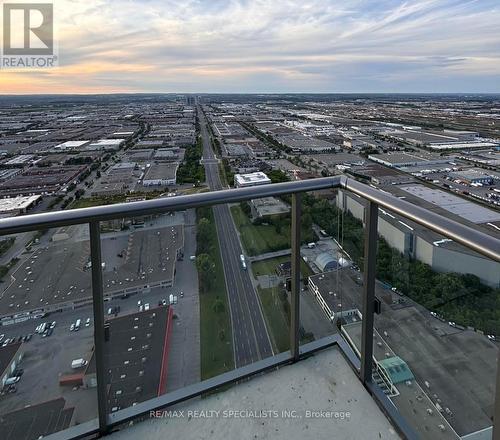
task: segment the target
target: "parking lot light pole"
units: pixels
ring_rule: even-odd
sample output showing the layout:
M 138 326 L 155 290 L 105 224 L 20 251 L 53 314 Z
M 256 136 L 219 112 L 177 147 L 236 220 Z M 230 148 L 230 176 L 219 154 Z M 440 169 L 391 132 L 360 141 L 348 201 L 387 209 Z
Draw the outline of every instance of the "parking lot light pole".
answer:
M 96 221 L 89 222 L 90 230 L 90 243 L 91 257 L 92 279 L 92 288 L 94 323 L 94 352 L 96 365 L 96 369 L 98 408 L 99 430 L 100 434 L 106 434 L 108 430 L 106 383 L 105 346 L 104 304 L 103 297 L 102 271 L 101 254 L 100 223 Z

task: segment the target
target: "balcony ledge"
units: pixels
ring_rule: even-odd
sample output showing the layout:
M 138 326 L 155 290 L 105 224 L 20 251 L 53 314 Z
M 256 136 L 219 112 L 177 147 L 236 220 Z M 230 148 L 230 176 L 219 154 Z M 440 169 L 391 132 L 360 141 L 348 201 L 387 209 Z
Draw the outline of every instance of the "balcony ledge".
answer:
M 166 438 L 194 439 L 199 438 L 237 438 L 302 440 L 306 438 L 323 439 L 400 439 L 398 434 L 358 379 L 336 346 L 297 363 L 256 377 L 234 386 L 228 390 L 200 399 L 195 399 L 158 412 L 148 420 L 136 423 L 112 435 L 115 440 L 146 438 L 150 440 L 162 440 Z

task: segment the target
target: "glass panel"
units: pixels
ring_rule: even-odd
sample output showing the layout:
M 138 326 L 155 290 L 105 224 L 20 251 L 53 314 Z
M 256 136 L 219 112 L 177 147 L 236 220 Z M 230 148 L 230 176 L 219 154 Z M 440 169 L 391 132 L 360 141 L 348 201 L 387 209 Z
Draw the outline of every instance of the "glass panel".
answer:
M 1 325 L 0 331 L 2 366 L 0 412 L 2 419 L 20 438 L 27 425 L 31 425 L 30 438 L 36 438 L 97 418 L 95 370 L 93 359 L 93 349 L 94 345 L 89 236 L 87 224 L 63 228 L 51 229 L 30 233 L 18 234 L 10 249 L 2 255 L 2 294 L 0 298 Z
M 420 434 L 430 439 L 454 438 L 490 428 L 492 424 L 494 393 L 498 346 L 496 339 L 500 326 L 498 302 L 500 275 L 500 265 L 446 238 L 386 210 L 379 209 L 379 236 L 377 266 L 377 293 L 382 303 L 382 313 L 376 316 L 375 325 L 374 353 L 377 367 L 376 377 L 401 413 Z M 488 228 L 478 223 L 475 227 L 489 233 Z
M 301 296 L 301 323 L 306 336 L 303 342 L 337 333 L 345 324 L 356 328 L 361 324 L 362 273 L 360 269 L 362 265 L 364 232 L 363 224 L 349 212 L 343 212 L 343 191 L 331 190 L 303 195 L 303 232 L 305 239 L 301 248 L 303 290 Z M 305 231 L 310 231 L 309 236 Z

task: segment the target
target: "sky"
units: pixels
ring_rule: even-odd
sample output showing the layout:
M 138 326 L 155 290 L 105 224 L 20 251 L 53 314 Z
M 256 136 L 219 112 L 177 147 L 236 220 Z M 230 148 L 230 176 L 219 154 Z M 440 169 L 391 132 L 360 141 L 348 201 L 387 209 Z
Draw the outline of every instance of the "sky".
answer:
M 0 69 L 0 94 L 63 93 L 120 93 L 151 92 L 206 93 L 500 93 L 500 0 L 494 0 L 311 0 L 57 0 L 53 0 L 59 67 L 43 69 Z

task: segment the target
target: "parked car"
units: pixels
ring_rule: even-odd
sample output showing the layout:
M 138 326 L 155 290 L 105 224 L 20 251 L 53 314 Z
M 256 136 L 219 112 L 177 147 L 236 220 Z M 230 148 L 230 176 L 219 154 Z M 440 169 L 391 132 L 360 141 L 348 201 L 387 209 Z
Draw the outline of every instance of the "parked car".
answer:
M 12 376 L 14 377 L 9 377 L 5 382 L 5 386 L 8 386 L 16 383 L 19 382 L 20 378 L 19 376 Z
M 53 321 L 50 326 L 51 329 L 55 328 L 56 324 L 56 321 Z
M 70 331 L 73 332 L 75 329 L 75 325 L 73 322 L 70 327 Z
M 149 303 L 147 303 L 144 305 L 144 309 L 145 311 L 149 310 L 150 307 Z
M 14 376 L 21 377 L 23 375 L 24 371 L 22 368 L 17 368 L 13 371 L 12 376 Z
M 91 322 L 90 318 L 87 318 L 85 324 L 86 327 L 89 327 Z

